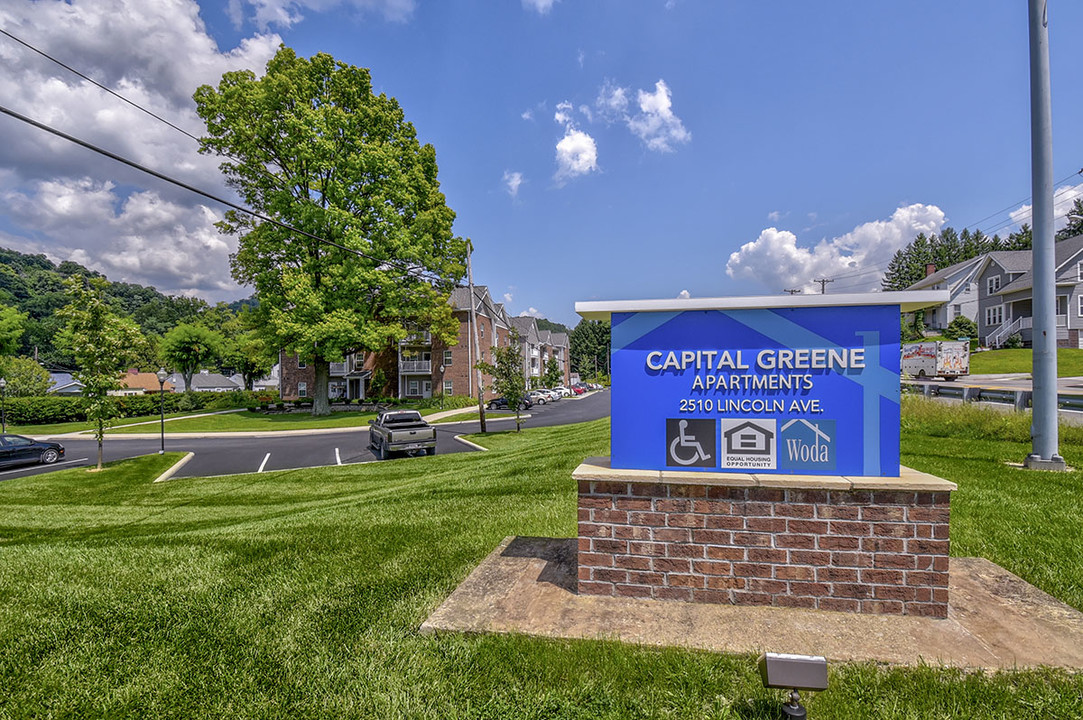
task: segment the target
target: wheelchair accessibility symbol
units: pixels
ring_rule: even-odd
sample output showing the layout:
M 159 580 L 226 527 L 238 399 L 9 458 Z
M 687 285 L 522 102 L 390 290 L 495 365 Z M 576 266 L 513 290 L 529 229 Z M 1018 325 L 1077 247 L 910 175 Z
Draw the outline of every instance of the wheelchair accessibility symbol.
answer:
M 717 466 L 716 452 L 716 421 L 712 419 L 671 418 L 666 420 L 666 434 L 667 450 L 666 465 L 672 467 L 705 467 L 712 468 Z

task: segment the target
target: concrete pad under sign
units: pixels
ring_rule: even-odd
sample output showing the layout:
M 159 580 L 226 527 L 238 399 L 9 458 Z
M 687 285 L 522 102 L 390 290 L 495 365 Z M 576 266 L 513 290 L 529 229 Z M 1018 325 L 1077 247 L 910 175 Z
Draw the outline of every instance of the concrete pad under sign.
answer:
M 643 645 L 675 646 L 734 653 L 782 652 L 825 656 L 832 661 L 870 661 L 901 665 L 929 663 L 970 668 L 1007 668 L 1046 665 L 1083 669 L 1083 614 L 982 558 L 952 558 L 950 568 L 950 608 L 947 620 L 905 616 L 871 615 L 783 608 L 719 605 L 576 595 L 576 539 L 510 537 L 505 539 L 422 625 L 421 632 L 513 632 L 548 637 L 619 640 Z

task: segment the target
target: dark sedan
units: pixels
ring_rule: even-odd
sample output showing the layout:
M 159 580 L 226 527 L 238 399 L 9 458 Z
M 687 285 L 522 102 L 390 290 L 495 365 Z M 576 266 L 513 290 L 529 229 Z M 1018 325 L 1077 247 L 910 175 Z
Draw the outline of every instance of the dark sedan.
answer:
M 490 401 L 487 406 L 489 410 L 507 409 L 509 408 L 509 404 L 506 398 L 502 397 L 498 397 Z M 532 400 L 528 396 L 524 396 L 519 404 L 519 409 L 529 409 L 533 404 Z
M 65 451 L 63 445 L 55 442 L 40 442 L 23 436 L 11 434 L 0 434 L 0 465 L 6 466 L 11 465 L 37 463 L 52 464 L 63 458 Z

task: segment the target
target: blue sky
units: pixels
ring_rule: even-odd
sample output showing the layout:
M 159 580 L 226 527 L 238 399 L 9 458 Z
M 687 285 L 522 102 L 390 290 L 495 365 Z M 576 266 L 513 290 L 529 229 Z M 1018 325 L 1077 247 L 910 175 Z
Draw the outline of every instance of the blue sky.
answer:
M 163 0 L 150 9 L 137 0 L 19 1 L 0 7 L 1 26 L 198 133 L 190 92 L 236 66 L 260 70 L 279 41 L 307 56 L 320 51 L 371 70 L 376 88 L 397 98 L 422 139 L 436 147 L 443 190 L 458 216 L 455 231 L 475 241 L 475 282 L 487 284 L 514 314 L 539 314 L 573 326 L 576 300 L 771 294 L 830 276 L 829 292 L 874 290 L 890 256 L 920 231 L 934 232 L 945 224 L 1007 234 L 1025 219 L 1030 190 L 1028 48 L 1025 1 L 869 3 L 516 0 L 477 2 L 406 0 Z M 231 238 L 217 236 L 211 224 L 221 209 L 0 120 L 15 146 L 0 151 L 0 245 L 78 260 L 110 276 L 216 300 L 247 295 L 227 277 Z M 0 37 L 0 60 L 13 71 L 0 84 L 0 102 L 217 191 L 215 163 L 195 155 L 194 144 Z M 1083 147 L 1081 90 L 1083 2 L 1050 0 L 1055 157 L 1060 204 L 1082 195 Z

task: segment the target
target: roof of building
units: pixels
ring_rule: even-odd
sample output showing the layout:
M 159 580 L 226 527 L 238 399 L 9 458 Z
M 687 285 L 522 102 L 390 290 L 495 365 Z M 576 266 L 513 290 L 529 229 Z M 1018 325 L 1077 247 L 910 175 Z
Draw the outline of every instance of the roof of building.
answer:
M 238 385 L 228 378 L 220 374 L 203 371 L 192 376 L 192 387 L 188 389 L 195 391 L 219 389 L 241 389 Z M 183 377 L 178 373 L 174 373 L 171 377 L 171 381 L 175 384 L 178 389 L 184 387 Z
M 70 387 L 75 387 L 82 388 L 86 386 L 73 377 L 72 373 L 66 372 L 51 372 L 49 373 L 52 384 L 47 392 L 54 393 Z
M 1055 267 L 1058 271 L 1083 249 L 1083 235 L 1078 235 L 1055 243 Z M 1001 296 L 1031 289 L 1033 285 L 1033 273 L 1028 260 L 1028 266 L 1025 273 L 1019 278 L 1003 287 L 997 294 Z M 1020 251 L 1026 254 L 1030 257 L 1032 251 Z
M 135 370 L 129 370 L 120 380 L 122 388 L 137 389 L 148 391 L 159 391 L 159 382 L 156 374 L 147 372 L 139 372 Z M 174 392 L 175 386 L 171 381 L 167 380 L 162 388 L 168 392 Z

